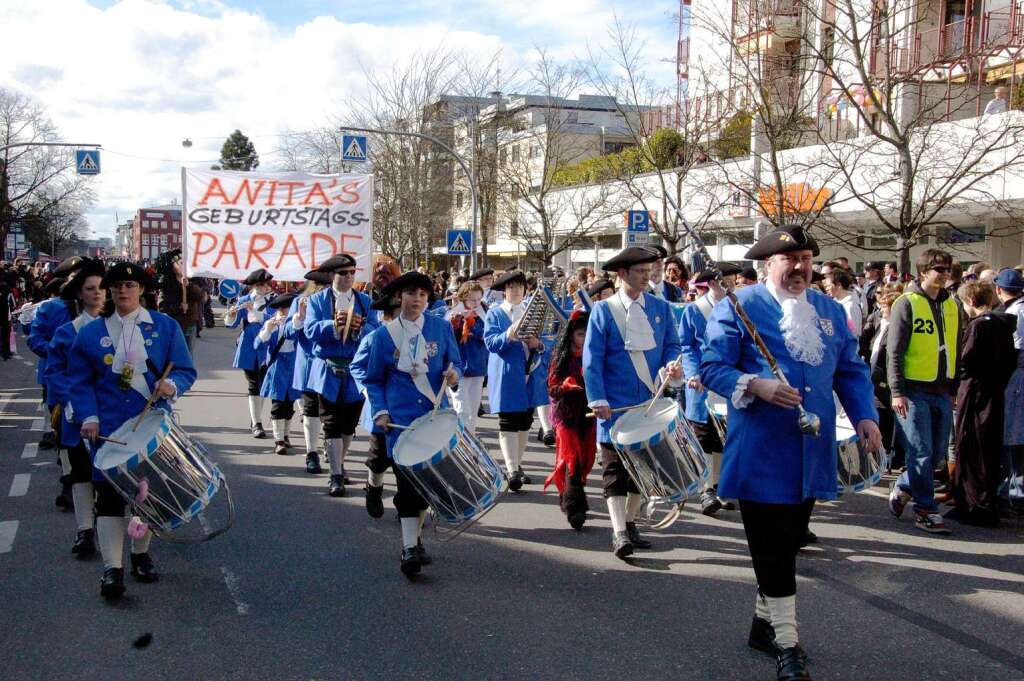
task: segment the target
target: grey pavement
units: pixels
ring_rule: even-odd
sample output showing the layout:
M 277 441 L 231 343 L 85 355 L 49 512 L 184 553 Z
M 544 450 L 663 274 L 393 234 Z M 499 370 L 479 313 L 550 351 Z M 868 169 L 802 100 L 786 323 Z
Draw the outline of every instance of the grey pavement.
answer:
M 139 585 L 128 577 L 126 597 L 110 606 L 98 594 L 101 560 L 77 561 L 68 553 L 74 534 L 73 515 L 54 508 L 58 474 L 53 451 L 33 451 L 39 437 L 34 360 L 22 341 L 20 357 L 0 367 L 0 679 L 36 679 L 261 679 L 672 679 L 721 680 L 774 679 L 774 661 L 745 647 L 756 588 L 737 512 L 710 519 L 688 511 L 670 529 L 648 534 L 656 546 L 626 563 L 612 557 L 598 475 L 588 482 L 593 517 L 584 532 L 571 531 L 558 509 L 556 496 L 539 488 L 553 461 L 553 451 L 531 441 L 525 464 L 534 481 L 525 494 L 508 496 L 469 533 L 444 544 L 427 528 L 424 540 L 435 561 L 414 584 L 398 573 L 400 531 L 389 502 L 394 480 L 387 474 L 386 515 L 372 521 L 363 509 L 365 434 L 357 436 L 349 472 L 356 480 L 342 500 L 326 497 L 326 476 L 307 476 L 301 456 L 274 456 L 271 442 L 249 436 L 243 376 L 230 366 L 234 334 L 220 327 L 205 332 L 195 348 L 201 378 L 179 405 L 181 423 L 190 435 L 204 442 L 230 482 L 239 515 L 230 532 L 208 543 L 184 546 L 154 540 L 151 551 L 163 576 L 159 584 Z M 814 679 L 1024 679 L 1024 525 L 1018 520 L 993 530 L 955 525 L 952 538 L 932 537 L 888 516 L 882 489 L 817 506 L 811 525 L 822 542 L 799 559 L 798 618 Z M 495 418 L 484 419 L 483 441 L 496 456 Z M 146 632 L 153 643 L 139 650 L 131 644 Z M 297 419 L 290 438 L 297 446 L 302 439 Z

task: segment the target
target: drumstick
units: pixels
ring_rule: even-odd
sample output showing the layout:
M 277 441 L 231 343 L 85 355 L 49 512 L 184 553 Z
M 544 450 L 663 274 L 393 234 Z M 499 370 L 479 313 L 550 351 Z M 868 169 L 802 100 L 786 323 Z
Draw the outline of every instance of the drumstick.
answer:
M 628 411 L 636 408 L 645 406 L 646 403 L 642 403 L 629 406 L 615 408 L 611 408 L 610 411 L 612 413 L 616 413 Z M 586 418 L 595 418 L 595 414 L 592 412 L 586 414 Z
M 353 294 L 353 298 L 348 308 L 346 316 L 346 321 L 343 329 L 341 341 L 343 343 L 347 342 L 347 339 L 351 324 L 355 301 L 355 294 Z
M 447 385 L 447 376 L 448 372 L 452 371 L 454 366 L 453 362 L 450 362 L 448 367 L 442 377 L 442 385 L 435 397 L 433 408 L 431 413 L 432 415 L 438 411 L 443 396 L 444 396 Z
M 409 430 L 412 428 L 409 426 L 404 426 L 389 422 L 384 426 L 388 428 L 393 428 L 401 430 Z
M 152 393 L 147 402 L 146 405 L 135 421 L 132 428 L 132 432 L 134 432 L 140 424 L 146 414 L 156 399 L 158 390 L 155 388 Z M 169 361 L 161 377 L 157 382 L 158 384 L 166 379 L 174 366 L 173 362 Z
M 644 413 L 645 418 L 647 416 L 655 403 L 662 395 L 669 382 L 668 373 L 666 369 L 664 378 L 655 395 L 653 396 Z M 682 357 L 682 353 L 676 361 L 680 361 Z
M 127 446 L 127 443 L 125 442 L 108 437 L 101 436 L 97 436 L 96 439 L 101 440 L 115 444 L 123 446 Z

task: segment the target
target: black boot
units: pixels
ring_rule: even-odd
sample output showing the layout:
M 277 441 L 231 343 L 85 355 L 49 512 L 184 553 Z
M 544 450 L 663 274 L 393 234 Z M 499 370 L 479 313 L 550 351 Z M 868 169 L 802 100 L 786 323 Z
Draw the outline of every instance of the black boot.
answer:
M 54 431 L 47 431 L 42 435 L 38 445 L 38 449 L 52 449 L 57 445 Z
M 285 456 L 289 454 L 286 443 L 283 441 L 275 441 L 275 454 L 278 455 Z
M 148 552 L 138 554 L 130 553 L 131 569 L 131 573 L 137 582 L 144 583 L 152 583 L 159 580 L 159 574 Z
M 74 510 L 73 496 L 70 483 L 62 483 L 62 491 L 55 499 L 55 505 L 67 513 Z
M 801 537 L 799 541 L 799 548 L 804 548 L 811 544 L 815 544 L 819 541 L 817 535 L 808 529 L 807 529 Z
M 518 473 L 522 480 L 523 484 L 532 484 L 531 478 L 523 471 L 522 467 L 519 467 Z
M 633 547 L 641 549 L 648 549 L 652 547 L 651 542 L 642 538 L 638 530 L 635 522 L 626 522 L 626 533 Z
M 524 483 L 522 471 L 518 470 L 509 475 L 509 490 L 513 492 L 519 491 Z
M 110 601 L 117 599 L 125 592 L 123 568 L 106 568 L 101 579 L 101 596 Z
M 253 424 L 251 430 L 253 437 L 257 439 L 262 439 L 266 438 L 266 432 L 263 427 L 262 423 L 258 422 Z
M 806 659 L 799 647 L 796 646 L 779 651 L 776 658 L 777 664 L 777 681 L 813 681 L 806 667 Z
M 381 518 L 384 513 L 384 508 L 382 498 L 383 486 L 375 486 L 368 484 L 365 489 L 366 495 L 365 504 L 368 515 L 372 518 Z
M 86 558 L 91 556 L 96 552 L 95 537 L 95 531 L 92 527 L 84 530 L 79 530 L 76 535 L 76 539 L 70 552 L 80 558 Z
M 623 560 L 634 552 L 634 546 L 630 541 L 626 532 L 614 533 L 612 545 L 615 556 Z
M 328 495 L 332 497 L 341 497 L 345 496 L 345 489 L 343 475 L 331 474 L 329 481 Z
M 556 437 L 554 431 L 547 431 L 543 433 L 542 440 L 543 444 L 548 447 L 554 447 L 556 442 Z
M 319 456 L 318 452 L 307 452 L 306 459 L 306 472 L 310 474 L 320 474 L 324 472 L 320 464 Z
M 406 577 L 411 579 L 420 573 L 422 565 L 416 547 L 403 548 L 401 556 L 401 563 L 400 567 L 402 572 Z
M 778 651 L 775 642 L 775 633 L 771 623 L 766 620 L 755 615 L 753 618 L 750 633 L 748 639 L 748 646 L 754 649 L 776 657 Z
M 420 561 L 421 565 L 430 565 L 432 562 L 432 557 L 426 552 L 421 540 L 417 540 L 417 545 L 414 549 Z
M 702 514 L 709 516 L 713 516 L 723 508 L 723 504 L 713 489 L 706 489 L 701 494 L 700 501 Z

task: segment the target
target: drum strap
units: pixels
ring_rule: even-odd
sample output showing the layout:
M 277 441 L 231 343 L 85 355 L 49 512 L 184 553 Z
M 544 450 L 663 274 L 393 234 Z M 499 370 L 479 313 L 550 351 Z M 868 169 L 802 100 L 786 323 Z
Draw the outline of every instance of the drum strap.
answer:
M 282 332 L 278 341 L 275 346 L 272 350 L 268 360 L 267 365 L 268 369 L 272 366 L 278 357 L 283 345 L 287 340 Z
M 638 377 L 653 394 L 657 391 L 643 351 L 627 351 Z M 620 299 L 616 296 L 612 296 L 607 301 L 614 322 L 624 342 L 626 337 L 626 311 Z
M 406 341 L 405 332 L 398 317 L 385 325 L 396 349 L 401 350 Z M 433 403 L 437 397 L 430 384 L 428 376 L 424 373 L 418 373 L 414 375 L 410 374 L 414 384 L 419 392 L 429 399 Z
M 710 294 L 706 294 L 696 301 L 698 309 L 702 314 L 706 321 L 710 318 L 715 303 L 710 298 Z

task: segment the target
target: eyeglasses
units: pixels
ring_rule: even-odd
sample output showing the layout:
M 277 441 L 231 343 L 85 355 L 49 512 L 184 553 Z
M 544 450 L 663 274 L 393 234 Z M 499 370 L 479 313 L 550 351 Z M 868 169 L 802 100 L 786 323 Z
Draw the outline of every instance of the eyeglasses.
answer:
M 941 274 L 948 274 L 951 270 L 951 266 L 939 266 L 931 266 L 931 270 Z
M 336 271 L 336 275 L 337 274 L 341 276 L 351 276 L 355 274 L 355 270 L 344 270 L 340 271 Z
M 132 289 L 139 288 L 139 283 L 134 281 L 121 281 L 119 282 L 115 282 L 111 285 L 111 289 L 115 290 L 124 288 L 128 289 Z

